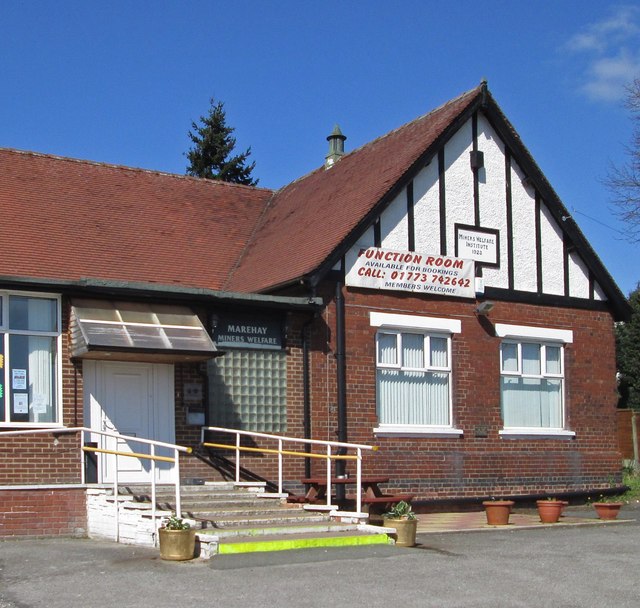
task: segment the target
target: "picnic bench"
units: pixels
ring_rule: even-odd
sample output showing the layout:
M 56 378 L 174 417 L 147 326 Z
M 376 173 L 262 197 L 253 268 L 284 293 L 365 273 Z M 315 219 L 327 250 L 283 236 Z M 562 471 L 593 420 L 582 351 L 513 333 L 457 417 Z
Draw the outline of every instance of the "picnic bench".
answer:
M 364 512 L 379 511 L 377 510 L 387 511 L 395 504 L 401 501 L 410 502 L 414 496 L 410 494 L 387 494 L 382 491 L 379 484 L 384 484 L 390 481 L 389 477 L 383 476 L 362 476 L 360 482 L 362 490 L 362 507 Z M 304 498 L 306 503 L 318 503 L 326 501 L 327 477 L 312 477 L 300 479 L 302 483 L 309 487 Z M 332 477 L 331 482 L 332 486 L 343 485 L 354 485 L 358 483 L 356 477 Z M 348 498 L 354 499 L 353 495 Z

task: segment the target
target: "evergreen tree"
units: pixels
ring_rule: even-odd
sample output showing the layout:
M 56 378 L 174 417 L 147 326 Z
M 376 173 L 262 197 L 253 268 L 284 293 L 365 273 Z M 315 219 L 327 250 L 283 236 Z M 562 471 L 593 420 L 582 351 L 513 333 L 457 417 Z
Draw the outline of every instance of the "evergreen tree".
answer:
M 620 407 L 629 408 L 640 410 L 640 283 L 629 297 L 629 302 L 632 308 L 632 314 L 629 321 L 616 325 L 616 339 L 617 361 L 619 376 Z
M 254 186 L 258 184 L 258 180 L 250 177 L 256 162 L 246 164 L 251 152 L 250 146 L 244 153 L 232 155 L 237 141 L 232 135 L 234 128 L 227 126 L 223 102 L 211 98 L 208 114 L 200 117 L 200 126 L 192 121 L 192 129 L 189 133 L 189 137 L 194 145 L 186 155 L 189 161 L 189 165 L 186 170 L 187 174 L 192 176 Z

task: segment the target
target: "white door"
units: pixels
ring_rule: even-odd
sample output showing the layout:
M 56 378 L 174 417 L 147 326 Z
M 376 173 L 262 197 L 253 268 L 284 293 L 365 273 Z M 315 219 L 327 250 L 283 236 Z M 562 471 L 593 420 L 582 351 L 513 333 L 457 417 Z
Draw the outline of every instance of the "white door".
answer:
M 175 443 L 173 365 L 129 362 L 85 361 L 83 366 L 86 412 L 90 428 L 103 431 L 111 431 L 132 437 L 157 440 L 171 443 Z M 113 482 L 117 462 L 119 483 L 146 483 L 151 481 L 152 460 L 108 454 L 100 454 L 98 460 L 98 482 Z M 149 453 L 149 446 L 132 440 L 124 441 L 96 434 L 91 438 L 102 449 L 124 453 Z M 172 464 L 155 461 L 156 481 L 167 483 L 172 481 Z M 156 449 L 156 455 L 174 456 L 171 450 Z

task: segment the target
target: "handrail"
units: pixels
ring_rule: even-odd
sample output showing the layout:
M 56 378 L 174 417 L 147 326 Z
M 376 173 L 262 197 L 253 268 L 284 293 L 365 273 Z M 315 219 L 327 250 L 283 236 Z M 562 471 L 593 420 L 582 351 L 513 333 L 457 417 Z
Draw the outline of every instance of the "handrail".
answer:
M 328 459 L 328 455 L 306 452 L 289 451 L 285 450 L 279 451 L 279 450 L 264 448 L 254 448 L 245 446 L 241 446 L 239 451 L 256 452 L 270 454 L 279 454 L 322 459 Z M 235 445 L 206 442 L 202 444 L 206 447 L 212 447 L 236 450 L 236 446 Z M 335 455 L 332 459 L 339 460 L 357 460 L 357 455 Z
M 283 455 L 302 457 L 322 458 L 326 460 L 327 508 L 336 508 L 331 504 L 332 488 L 332 479 L 331 468 L 333 460 L 356 460 L 356 508 L 358 517 L 362 514 L 362 454 L 363 450 L 377 451 L 377 446 L 343 442 L 298 438 L 272 434 L 210 426 L 201 428 L 201 444 L 206 447 L 214 447 L 234 450 L 236 454 L 236 483 L 240 483 L 240 456 L 242 452 L 257 452 L 278 455 L 278 493 L 283 494 Z M 266 448 L 257 448 L 239 445 L 241 436 L 256 438 L 272 439 L 278 442 L 278 449 Z M 310 445 L 317 445 L 326 447 L 326 454 L 283 450 L 283 442 L 298 443 Z M 235 445 L 205 442 L 205 434 L 208 431 L 235 435 Z M 352 449 L 356 451 L 356 455 L 332 454 L 332 448 L 341 448 Z
M 45 434 L 59 435 L 63 434 L 80 433 L 80 453 L 90 452 L 110 454 L 115 456 L 115 460 L 113 488 L 115 511 L 115 540 L 119 543 L 119 516 L 118 495 L 119 491 L 118 466 L 118 456 L 138 458 L 140 460 L 145 459 L 151 461 L 152 517 L 154 531 L 156 522 L 156 472 L 155 465 L 156 461 L 169 462 L 175 463 L 174 472 L 174 483 L 176 500 L 175 509 L 177 517 L 181 517 L 180 477 L 179 462 L 179 452 L 192 453 L 192 448 L 155 440 L 125 435 L 109 431 L 102 431 L 85 427 L 58 427 L 45 429 L 25 429 L 14 431 L 4 431 L 0 434 L 0 438 L 8 436 Z M 127 441 L 142 443 L 150 446 L 150 454 L 96 448 L 85 445 L 85 433 L 101 435 Z M 155 451 L 157 447 L 173 449 L 174 457 L 156 455 Z M 84 462 L 81 457 L 81 479 L 82 485 L 86 483 Z

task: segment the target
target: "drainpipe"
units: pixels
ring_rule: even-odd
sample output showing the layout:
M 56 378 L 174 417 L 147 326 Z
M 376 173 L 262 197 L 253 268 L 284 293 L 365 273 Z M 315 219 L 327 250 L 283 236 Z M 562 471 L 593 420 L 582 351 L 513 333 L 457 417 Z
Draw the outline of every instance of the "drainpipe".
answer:
M 312 430 L 311 427 L 311 406 L 310 383 L 310 378 L 309 345 L 310 339 L 307 331 L 315 319 L 315 315 L 302 325 L 303 373 L 303 431 L 305 439 L 311 439 Z M 311 477 L 311 459 L 307 457 L 304 462 L 305 478 Z
M 343 442 L 347 442 L 347 408 L 346 385 L 345 318 L 345 305 L 342 281 L 336 282 L 336 347 L 337 389 L 338 441 Z M 345 460 L 338 460 L 336 463 L 336 475 L 345 475 Z M 336 495 L 339 500 L 344 500 L 345 496 L 345 488 L 343 484 L 339 484 L 336 489 Z M 346 449 L 342 448 L 337 453 L 344 454 Z

